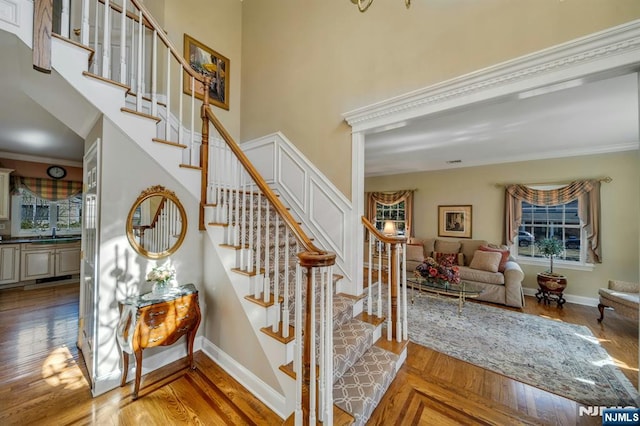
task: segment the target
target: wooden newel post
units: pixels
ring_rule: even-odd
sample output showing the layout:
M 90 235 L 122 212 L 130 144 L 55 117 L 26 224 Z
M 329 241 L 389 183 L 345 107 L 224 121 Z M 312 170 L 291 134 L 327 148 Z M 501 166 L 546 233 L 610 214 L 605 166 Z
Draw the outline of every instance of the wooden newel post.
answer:
M 298 254 L 301 267 L 305 268 L 306 272 L 306 280 L 305 291 L 307 296 L 306 299 L 304 323 L 302 334 L 303 334 L 303 356 L 302 369 L 303 387 L 307 387 L 307 392 L 303 388 L 302 397 L 302 407 L 304 412 L 308 412 L 310 405 L 310 396 L 308 388 L 310 382 L 311 360 L 311 351 L 315 348 L 311 348 L 311 335 L 314 331 L 314 326 L 311 321 L 311 310 L 316 308 L 311 303 L 311 295 L 315 290 L 313 287 L 313 278 L 314 268 L 330 266 L 335 264 L 335 253 L 321 253 L 303 252 Z
M 51 42 L 53 22 L 53 0 L 34 0 L 33 30 L 33 68 L 44 73 L 51 73 Z
M 208 174 L 209 141 L 209 121 L 206 112 L 209 107 L 209 87 L 211 78 L 205 75 L 204 82 L 204 96 L 203 103 L 201 107 L 202 131 L 202 137 L 200 151 L 201 183 L 201 193 L 199 215 L 199 230 L 205 230 L 204 211 L 207 200 Z

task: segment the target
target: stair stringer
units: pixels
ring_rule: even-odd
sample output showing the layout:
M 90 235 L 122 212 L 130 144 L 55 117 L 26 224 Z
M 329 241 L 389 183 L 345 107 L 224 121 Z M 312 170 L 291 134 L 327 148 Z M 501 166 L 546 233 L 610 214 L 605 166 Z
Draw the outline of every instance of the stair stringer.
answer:
M 252 283 L 264 277 L 261 273 L 251 277 L 231 271 L 236 265 L 237 255 L 236 251 L 222 246 L 225 242 L 225 233 L 223 227 L 213 226 L 207 226 L 207 234 L 215 250 L 224 266 L 225 271 L 246 316 L 250 321 L 254 334 L 262 349 L 282 390 L 283 407 L 272 407 L 273 395 L 261 395 L 261 390 L 250 386 L 251 380 L 235 377 L 261 400 L 286 417 L 292 413 L 295 407 L 295 397 L 296 393 L 295 380 L 280 370 L 280 366 L 285 365 L 293 352 L 292 347 L 296 343 L 292 342 L 285 345 L 263 333 L 260 329 L 267 326 L 271 326 L 275 317 L 274 310 L 279 309 L 277 304 L 267 308 L 256 304 L 244 298 L 252 292 Z
M 83 75 L 82 71 L 87 71 L 89 54 L 87 50 L 57 38 L 52 38 L 52 66 L 64 79 L 126 134 L 146 152 L 175 179 L 183 183 L 184 187 L 198 199 L 200 198 L 200 186 L 201 174 L 199 170 L 181 168 L 182 154 L 180 149 L 168 145 L 158 144 L 152 140 L 157 135 L 157 123 L 153 120 L 133 114 L 123 112 L 119 109 L 126 106 L 126 89 L 119 86 Z

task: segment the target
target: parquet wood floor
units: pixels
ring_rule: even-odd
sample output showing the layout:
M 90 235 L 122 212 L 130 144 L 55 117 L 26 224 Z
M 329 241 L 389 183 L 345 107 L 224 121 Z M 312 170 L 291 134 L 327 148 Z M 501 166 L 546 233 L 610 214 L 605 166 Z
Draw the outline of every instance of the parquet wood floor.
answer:
M 25 291 L 20 288 L 0 291 L 0 408 L 0 425 L 158 425 L 279 424 L 283 421 L 202 353 L 195 353 L 197 368 L 194 372 L 184 368 L 187 364 L 181 360 L 143 377 L 141 396 L 137 401 L 130 400 L 131 386 L 116 389 L 96 398 L 91 397 L 82 358 L 76 346 L 78 307 L 78 285 L 66 285 Z M 579 417 L 576 403 L 414 344 L 409 343 L 407 361 L 369 421 L 371 425 L 547 424 L 554 425 L 601 424 L 598 418 Z M 597 324 L 597 309 L 566 303 L 563 310 L 538 304 L 534 298 L 527 298 L 526 312 L 558 320 L 584 324 L 590 328 L 636 386 L 638 382 L 638 325 L 619 317 L 613 312 L 606 312 L 603 324 Z

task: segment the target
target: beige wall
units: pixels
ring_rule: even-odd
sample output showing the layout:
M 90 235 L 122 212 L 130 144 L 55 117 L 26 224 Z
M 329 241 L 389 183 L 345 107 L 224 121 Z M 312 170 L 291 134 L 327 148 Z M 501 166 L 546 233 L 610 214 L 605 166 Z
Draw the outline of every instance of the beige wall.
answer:
M 183 53 L 183 42 L 185 33 L 229 59 L 230 65 L 227 84 L 230 83 L 229 94 L 229 111 L 214 106 L 212 109 L 232 136 L 238 141 L 240 134 L 240 109 L 241 77 L 242 15 L 242 3 L 238 0 L 182 0 L 180 1 L 166 1 L 163 13 L 164 26 L 169 38 L 179 51 Z M 154 8 L 151 13 L 159 13 Z
M 619 279 L 638 282 L 639 275 L 640 195 L 638 189 L 640 181 L 640 155 L 638 151 L 611 154 L 513 163 L 490 166 L 462 168 L 451 170 L 368 178 L 365 182 L 366 191 L 388 191 L 402 189 L 415 189 L 414 232 L 415 237 L 437 237 L 437 206 L 451 204 L 471 204 L 473 209 L 472 220 L 472 239 L 484 239 L 494 243 L 502 242 L 504 223 L 504 189 L 495 184 L 514 183 L 562 182 L 578 178 L 592 178 L 610 176 L 614 180 L 610 183 L 603 183 L 601 188 L 602 216 L 601 226 L 603 263 L 597 264 L 592 272 L 563 269 L 554 265 L 554 269 L 568 276 L 569 282 L 567 294 L 596 298 L 598 288 L 605 286 L 609 279 Z M 523 265 L 526 287 L 537 288 L 536 273 L 545 270 L 540 266 Z
M 241 138 L 245 141 L 280 130 L 348 197 L 351 190 L 351 159 L 350 128 L 343 121 L 341 113 L 420 88 L 635 19 L 640 18 L 640 2 L 636 0 L 504 0 L 414 1 L 408 11 L 401 0 L 377 1 L 362 15 L 349 0 L 300 2 L 296 0 L 244 0 L 242 8 L 243 29 L 242 33 L 243 85 Z

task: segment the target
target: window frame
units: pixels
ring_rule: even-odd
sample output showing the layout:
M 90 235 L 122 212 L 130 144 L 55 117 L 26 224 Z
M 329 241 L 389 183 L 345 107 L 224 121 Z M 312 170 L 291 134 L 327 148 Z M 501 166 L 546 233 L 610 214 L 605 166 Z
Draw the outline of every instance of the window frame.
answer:
M 580 238 L 579 260 L 568 260 L 564 258 L 554 258 L 553 265 L 559 268 L 587 271 L 592 271 L 595 265 L 586 261 L 587 257 L 587 253 L 586 248 L 588 243 L 586 233 L 580 220 L 576 225 L 567 224 L 566 217 L 568 205 L 576 201 L 574 200 L 569 203 L 545 206 L 540 206 L 531 204 L 525 201 L 521 201 L 522 205 L 522 220 L 518 230 L 528 232 L 536 237 L 534 229 L 545 228 L 545 237 L 549 235 L 549 230 L 554 228 L 559 229 L 563 237 L 563 243 L 566 251 L 567 229 L 578 229 Z M 514 238 L 514 244 L 510 247 L 511 254 L 516 260 L 520 264 L 549 267 L 549 259 L 546 257 L 542 257 L 520 254 L 519 235 Z M 559 225 L 551 222 L 548 218 L 550 210 L 558 207 L 562 207 L 562 223 Z M 537 221 L 535 215 L 535 209 L 542 209 L 546 210 L 547 219 L 546 223 Z M 526 215 L 525 211 L 530 205 L 533 210 L 531 215 L 531 222 L 525 222 Z M 532 245 L 535 251 L 535 242 Z M 558 233 L 557 229 L 554 234 Z
M 397 235 L 401 236 L 405 236 L 407 231 L 407 220 L 406 203 L 404 199 L 396 203 L 387 205 L 379 202 L 375 201 L 376 205 L 376 216 L 373 225 L 379 232 L 383 233 L 384 223 L 388 220 L 394 221 L 396 225 Z M 383 213 L 382 215 L 383 217 L 380 222 L 378 218 L 379 214 L 379 210 L 381 207 L 383 212 L 386 211 L 391 212 L 394 206 L 398 206 L 401 204 L 403 205 L 402 209 L 398 208 L 393 209 L 398 214 L 401 210 L 403 218 L 402 220 L 390 218 L 385 218 Z M 398 226 L 399 222 L 403 224 L 402 231 Z
M 82 231 L 82 199 L 83 195 L 81 193 L 67 199 L 55 201 L 48 201 L 49 211 L 48 220 L 49 224 L 47 228 L 37 228 L 25 229 L 21 228 L 22 218 L 21 210 L 23 205 L 22 201 L 23 193 L 11 195 L 11 233 L 12 237 L 29 237 L 52 236 L 52 224 L 56 224 L 56 236 L 62 236 L 79 235 Z M 58 211 L 60 206 L 68 202 L 73 198 L 79 198 L 80 207 L 79 224 L 78 228 L 58 228 Z M 41 200 L 45 200 L 35 194 L 29 193 L 32 196 Z

